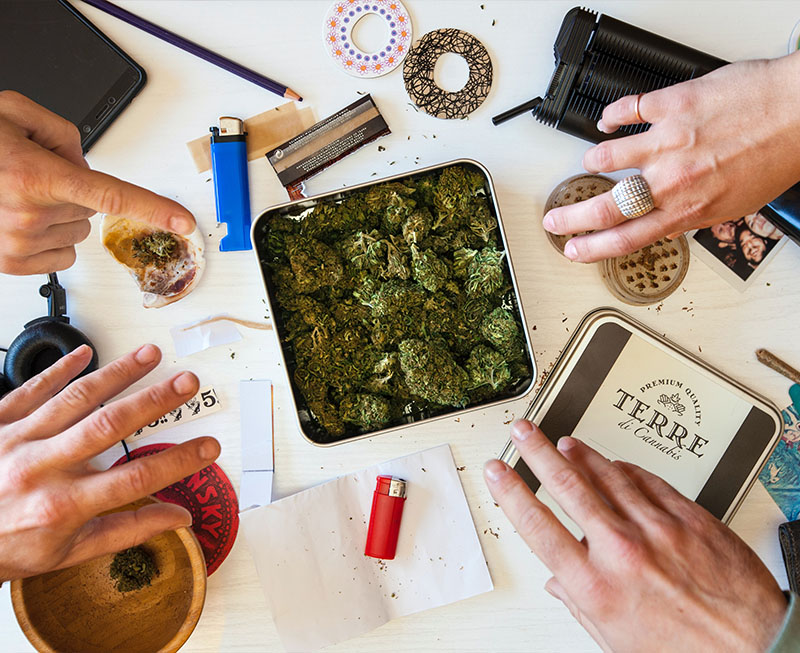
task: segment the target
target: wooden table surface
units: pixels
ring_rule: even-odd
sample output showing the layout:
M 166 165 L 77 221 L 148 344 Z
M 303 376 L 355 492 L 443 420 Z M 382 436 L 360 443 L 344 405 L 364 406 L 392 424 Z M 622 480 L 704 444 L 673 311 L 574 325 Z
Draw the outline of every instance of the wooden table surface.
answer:
M 529 397 L 491 409 L 329 449 L 312 447 L 299 435 L 273 333 L 243 329 L 244 340 L 177 361 L 168 328 L 221 311 L 256 321 L 266 316 L 262 287 L 252 253 L 219 253 L 211 175 L 196 173 L 184 143 L 205 133 L 220 115 L 250 116 L 281 104 L 281 99 L 78 2 L 74 4 L 148 71 L 147 85 L 87 156 L 92 166 L 176 199 L 193 212 L 207 237 L 207 270 L 200 286 L 187 298 L 166 308 L 145 310 L 130 278 L 101 248 L 95 216 L 92 236 L 78 247 L 78 262 L 59 277 L 68 290 L 69 316 L 95 342 L 102 364 L 149 340 L 164 350 L 164 362 L 147 380 L 156 381 L 187 367 L 216 388 L 228 408 L 170 435 L 215 435 L 223 445 L 219 462 L 238 488 L 241 472 L 238 381 L 263 377 L 275 381 L 275 497 L 280 497 L 365 466 L 446 442 L 452 446 L 496 589 L 469 600 L 394 621 L 362 637 L 331 647 L 330 651 L 585 651 L 598 649 L 562 605 L 541 589 L 550 573 L 527 549 L 489 497 L 481 476 L 482 464 L 505 445 L 510 420 L 524 411 Z M 539 371 L 547 370 L 583 314 L 599 305 L 618 306 L 704 359 L 785 407 L 788 382 L 755 361 L 754 350 L 762 346 L 800 366 L 797 347 L 800 249 L 787 244 L 750 289 L 742 293 L 732 288 L 695 258 L 682 286 L 660 309 L 623 307 L 604 287 L 596 267 L 570 263 L 553 252 L 540 226 L 544 201 L 557 182 L 581 171 L 581 157 L 588 144 L 545 127 L 526 115 L 496 129 L 489 117 L 545 91 L 553 69 L 552 45 L 562 18 L 572 2 L 430 2 L 407 0 L 416 37 L 439 27 L 458 27 L 473 33 L 487 46 L 494 64 L 494 82 L 488 100 L 465 121 L 442 121 L 413 109 L 398 71 L 373 80 L 360 80 L 335 70 L 322 46 L 322 23 L 328 1 L 240 2 L 128 0 L 122 6 L 209 48 L 292 86 L 321 119 L 358 98 L 357 92 L 370 92 L 394 133 L 363 149 L 307 183 L 313 194 L 462 157 L 476 158 L 491 170 L 529 323 Z M 796 2 L 596 2 L 590 7 L 730 60 L 781 56 L 800 11 Z M 205 611 L 185 651 L 282 651 L 246 545 L 240 537 L 227 561 L 209 580 Z M 775 530 L 783 517 L 762 486 L 756 483 L 731 525 L 759 554 L 785 588 L 786 584 Z M 46 312 L 37 290 L 44 277 L 0 278 L 0 345 L 7 346 L 26 322 Z M 253 214 L 287 198 L 264 159 L 249 164 Z M 13 617 L 6 584 L 0 591 L 0 648 L 9 651 L 31 651 Z M 455 84 L 460 68 L 446 65 L 443 77 Z

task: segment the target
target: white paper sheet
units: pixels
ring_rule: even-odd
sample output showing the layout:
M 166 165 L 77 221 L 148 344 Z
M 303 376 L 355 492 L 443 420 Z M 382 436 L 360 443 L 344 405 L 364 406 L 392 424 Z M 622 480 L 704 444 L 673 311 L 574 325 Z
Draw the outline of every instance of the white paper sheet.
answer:
M 193 326 L 199 322 L 210 320 L 213 316 L 208 317 L 172 327 L 170 331 L 177 356 L 182 357 L 188 356 L 211 347 L 232 343 L 242 339 L 241 334 L 234 323 L 226 320 Z
M 494 589 L 449 446 L 443 445 L 350 474 L 265 506 L 240 513 L 240 522 L 255 561 L 261 583 L 282 641 L 288 651 L 315 650 L 369 631 L 397 617 L 455 602 Z M 364 556 L 367 527 L 376 477 L 381 474 L 397 475 L 407 481 L 407 497 L 401 524 L 396 559 L 387 562 Z
M 273 403 L 272 382 L 267 380 L 240 381 L 240 403 L 242 458 L 242 476 L 239 497 L 239 506 L 244 510 L 251 507 L 266 505 L 271 502 L 274 467 L 273 438 Z

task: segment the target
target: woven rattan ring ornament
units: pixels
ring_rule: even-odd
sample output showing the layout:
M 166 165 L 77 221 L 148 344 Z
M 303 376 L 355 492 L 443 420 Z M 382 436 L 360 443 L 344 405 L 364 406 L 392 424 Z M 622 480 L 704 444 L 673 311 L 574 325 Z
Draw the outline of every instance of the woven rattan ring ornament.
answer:
M 437 118 L 452 119 L 463 118 L 474 111 L 484 102 L 491 88 L 492 78 L 492 62 L 484 45 L 473 35 L 457 29 L 446 28 L 432 31 L 426 34 L 412 47 L 405 60 L 403 70 L 404 83 L 410 98 L 418 108 Z M 448 92 L 437 85 L 434 80 L 434 70 L 437 60 L 445 53 L 453 53 L 460 56 L 467 62 L 469 69 L 469 77 L 464 87 L 456 92 Z

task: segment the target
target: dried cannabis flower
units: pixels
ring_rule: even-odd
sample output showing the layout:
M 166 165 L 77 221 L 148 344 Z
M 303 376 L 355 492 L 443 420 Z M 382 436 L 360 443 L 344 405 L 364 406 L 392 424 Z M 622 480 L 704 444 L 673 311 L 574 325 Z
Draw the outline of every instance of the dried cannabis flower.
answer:
M 499 390 L 505 387 L 511 380 L 511 374 L 508 363 L 503 355 L 486 345 L 479 345 L 472 350 L 466 365 L 466 369 L 469 374 L 473 389 L 487 384 L 494 390 Z
M 469 378 L 465 370 L 458 365 L 448 350 L 438 344 L 420 340 L 407 340 L 399 343 L 400 363 L 407 386 L 411 392 L 437 404 L 456 406 L 465 406 L 468 402 L 467 388 Z
M 520 334 L 516 319 L 509 311 L 501 307 L 498 307 L 485 317 L 481 324 L 480 329 L 482 335 L 496 348 L 501 351 L 510 351 L 518 341 Z
M 490 295 L 503 287 L 505 274 L 504 261 L 505 251 L 499 251 L 493 247 L 485 247 L 471 257 L 467 270 L 468 277 L 466 284 L 467 293 L 471 295 L 476 294 Z
M 116 589 L 120 592 L 126 592 L 138 590 L 151 584 L 152 577 L 159 575 L 159 571 L 150 553 L 143 546 L 136 546 L 117 553 L 112 560 L 110 567 L 110 576 L 115 582 Z
M 531 367 L 516 313 L 506 309 L 506 294 L 512 284 L 482 174 L 469 166 L 455 165 L 443 170 L 351 192 L 343 199 L 321 202 L 294 215 L 274 216 L 260 231 L 262 264 L 270 269 L 270 278 L 278 308 L 276 315 L 278 332 L 291 349 L 288 359 L 295 386 L 303 396 L 309 413 L 323 430 L 320 441 L 371 431 L 425 414 L 438 414 L 450 407 L 474 405 L 512 392 L 531 377 Z
M 339 408 L 343 422 L 350 422 L 366 429 L 374 429 L 383 426 L 389 422 L 391 417 L 391 403 L 386 397 L 372 394 L 358 394 L 346 397 L 341 401 Z
M 131 247 L 133 256 L 137 258 L 145 265 L 155 264 L 158 265 L 163 264 L 172 259 L 177 254 L 178 244 L 173 234 L 166 232 L 156 232 L 139 239 L 133 239 Z
M 420 251 L 414 244 L 411 248 L 412 258 L 412 276 L 418 282 L 427 290 L 434 293 L 442 287 L 449 276 L 449 268 L 433 251 L 427 250 Z

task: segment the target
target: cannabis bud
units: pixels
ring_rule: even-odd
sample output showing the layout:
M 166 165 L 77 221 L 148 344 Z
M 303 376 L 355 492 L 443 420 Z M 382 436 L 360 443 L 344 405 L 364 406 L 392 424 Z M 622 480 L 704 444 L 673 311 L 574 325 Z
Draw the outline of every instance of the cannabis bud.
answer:
M 166 232 L 155 232 L 145 237 L 133 240 L 131 245 L 133 256 L 139 259 L 144 265 L 148 265 L 152 264 L 161 265 L 169 261 L 177 254 L 178 244 L 173 234 Z
M 463 406 L 468 402 L 467 390 L 469 377 L 464 369 L 458 365 L 448 350 L 437 344 L 420 340 L 407 340 L 399 343 L 400 363 L 407 386 L 411 392 L 437 404 Z
M 391 417 L 391 405 L 389 399 L 383 396 L 368 394 L 358 394 L 344 397 L 339 407 L 342 420 L 367 429 L 379 428 L 387 424 Z
M 491 295 L 504 286 L 504 260 L 505 252 L 492 247 L 485 247 L 471 257 L 467 270 L 466 292 L 471 295 L 478 294 Z
M 449 268 L 433 251 L 425 250 L 421 252 L 414 244 L 411 248 L 412 258 L 412 276 L 418 282 L 427 290 L 434 293 L 440 289 L 444 284 L 449 276 Z
M 473 389 L 487 384 L 494 390 L 501 390 L 511 381 L 511 374 L 508 363 L 503 355 L 486 345 L 479 345 L 472 350 L 466 365 L 466 369 L 469 374 Z

